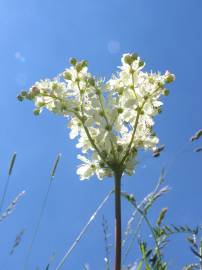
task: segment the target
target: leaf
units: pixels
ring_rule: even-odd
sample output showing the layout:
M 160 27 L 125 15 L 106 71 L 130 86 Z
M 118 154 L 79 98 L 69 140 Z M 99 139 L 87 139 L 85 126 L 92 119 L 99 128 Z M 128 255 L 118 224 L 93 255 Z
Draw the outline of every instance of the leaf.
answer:
M 137 270 L 141 270 L 142 268 L 142 261 L 140 261 L 137 266 L 136 269 Z
M 133 194 L 129 194 L 126 192 L 121 192 L 121 195 L 130 202 L 132 203 L 135 202 L 135 198 Z
M 140 244 L 139 244 L 141 252 L 144 258 L 145 258 L 146 252 L 146 243 L 144 242 L 140 242 Z
M 151 270 L 150 266 L 147 264 L 146 266 L 146 270 Z
M 164 150 L 165 146 L 166 145 L 162 145 L 160 146 L 153 151 L 153 157 L 157 157 L 160 156 L 160 152 L 162 152 Z
M 165 225 L 164 230 L 165 228 L 168 232 L 173 234 L 174 232 L 173 231 L 169 226 Z
M 168 210 L 168 208 L 163 208 L 161 211 L 157 220 L 157 225 L 160 226 Z
M 176 232 L 180 232 L 180 230 L 177 226 L 173 225 L 172 226 L 175 230 Z
M 51 172 L 51 178 L 54 178 L 57 167 L 59 162 L 61 158 L 61 154 L 59 153 L 57 156 L 54 164 Z
M 190 265 L 186 265 L 183 269 L 184 270 L 188 270 L 199 269 L 200 267 L 200 265 L 198 264 L 188 264 Z
M 152 249 L 151 249 L 147 251 L 145 257 L 147 258 L 151 255 L 152 251 Z
M 187 237 L 188 242 L 196 248 L 198 248 L 197 243 L 196 245 L 195 241 L 193 237 Z
M 50 266 L 50 264 L 49 262 L 45 269 L 46 270 L 48 270 Z
M 202 152 L 202 147 L 200 147 L 195 149 L 194 148 L 194 152 Z
M 15 162 L 17 154 L 15 153 L 14 153 L 11 159 L 9 168 L 8 173 L 9 177 L 12 173 L 12 172 Z
M 191 143 L 192 142 L 199 139 L 202 135 L 202 129 L 201 129 L 197 131 L 190 139 Z
M 190 247 L 191 251 L 198 257 L 201 259 L 202 259 L 202 256 L 198 253 L 199 252 L 194 249 L 195 248 Z

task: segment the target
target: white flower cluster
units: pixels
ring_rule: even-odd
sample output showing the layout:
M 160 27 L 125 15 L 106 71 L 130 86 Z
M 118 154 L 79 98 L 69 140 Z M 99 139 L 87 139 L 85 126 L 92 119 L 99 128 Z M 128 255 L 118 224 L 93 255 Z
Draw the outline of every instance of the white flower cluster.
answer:
M 106 176 L 111 176 L 116 172 L 126 173 L 132 175 L 135 167 L 137 151 L 141 148 L 154 150 L 158 144 L 159 140 L 153 131 L 154 120 L 153 117 L 161 112 L 161 107 L 163 103 L 159 100 L 162 95 L 168 95 L 168 91 L 164 85 L 173 81 L 175 76 L 167 71 L 164 75 L 157 73 L 147 73 L 142 71 L 145 64 L 136 54 L 124 54 L 121 60 L 122 64 L 118 73 L 112 77 L 109 81 L 105 82 L 92 76 L 88 71 L 87 65 L 86 61 L 78 61 L 74 58 L 70 59 L 71 66 L 56 78 L 52 80 L 45 80 L 37 82 L 32 86 L 28 92 L 24 91 L 18 96 L 19 100 L 29 99 L 34 101 L 36 108 L 33 114 L 38 115 L 45 108 L 55 113 L 68 117 L 69 121 L 68 126 L 70 129 L 70 139 L 79 138 L 76 147 L 81 148 L 83 155 L 78 155 L 78 157 L 83 163 L 77 170 L 81 180 L 86 179 L 96 174 L 99 179 L 103 179 Z

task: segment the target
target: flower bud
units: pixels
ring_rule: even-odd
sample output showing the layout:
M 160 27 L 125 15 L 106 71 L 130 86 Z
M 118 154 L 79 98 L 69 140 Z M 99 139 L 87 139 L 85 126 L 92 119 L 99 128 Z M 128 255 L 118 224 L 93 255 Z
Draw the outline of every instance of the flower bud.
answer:
M 119 114 L 123 113 L 123 108 L 119 107 L 120 108 L 117 108 L 118 115 Z
M 85 116 L 82 117 L 82 122 L 84 123 L 87 119 L 87 117 Z
M 122 95 L 124 91 L 124 89 L 125 88 L 121 87 L 117 89 L 119 95 Z
M 112 126 L 110 125 L 106 125 L 105 128 L 105 130 L 110 131 L 112 130 Z
M 136 59 L 137 61 L 138 55 L 134 53 L 135 54 L 126 54 L 124 57 L 124 62 L 129 65 L 131 65 Z
M 17 98 L 19 101 L 23 101 L 24 99 L 25 98 L 21 95 L 18 95 Z
M 100 96 L 101 94 L 101 90 L 100 89 L 96 89 L 96 95 Z
M 43 107 L 45 104 L 45 102 L 38 102 L 37 105 L 39 107 Z
M 117 152 L 119 152 L 119 153 L 123 151 L 123 146 L 122 145 L 118 145 L 117 148 Z
M 101 117 L 104 117 L 104 111 L 100 111 L 99 114 Z
M 65 104 L 61 104 L 61 110 L 63 111 L 67 110 L 67 105 Z
M 148 100 L 149 96 L 149 94 L 147 94 L 143 97 L 145 101 Z
M 52 90 L 56 90 L 58 88 L 58 84 L 57 83 L 53 83 L 52 86 Z
M 83 68 L 88 66 L 88 61 L 86 60 L 85 60 L 81 61 L 81 63 Z
M 91 168 L 93 169 L 97 169 L 96 168 L 95 164 L 91 164 Z
M 34 85 L 31 89 L 31 92 L 35 95 L 39 94 L 40 92 L 40 90 L 35 86 Z
M 81 88 L 80 93 L 82 96 L 85 92 L 85 90 L 83 89 L 82 90 Z
M 99 164 L 100 168 L 104 168 L 105 167 L 105 163 L 101 161 Z
M 145 63 L 143 62 L 145 61 L 141 60 L 139 62 L 139 67 L 143 67 Z
M 66 72 L 63 73 L 63 76 L 65 80 L 72 80 L 72 76 L 71 73 L 66 71 Z
M 138 59 L 138 54 L 134 53 L 132 55 L 131 53 L 131 58 L 134 62 L 135 61 Z
M 126 54 L 128 55 L 125 55 L 124 60 L 125 63 L 129 65 L 131 65 L 133 61 L 132 60 L 130 54 Z
M 149 83 L 154 84 L 155 82 L 154 78 L 153 77 L 149 77 Z
M 161 114 L 162 113 L 162 109 L 163 108 L 159 107 L 157 109 L 158 114 Z
M 75 65 L 76 69 L 79 74 L 80 70 L 81 72 L 84 67 L 87 67 L 88 64 L 86 60 L 84 60 L 80 62 Z
M 95 79 L 93 77 L 89 77 L 91 78 L 88 78 L 88 82 L 90 86 L 95 86 Z
M 21 93 L 21 96 L 26 97 L 27 93 L 28 92 L 23 90 Z
M 136 147 L 132 147 L 131 152 L 134 154 L 138 153 L 137 152 L 137 148 Z
M 170 73 L 168 70 L 165 74 L 165 83 L 172 83 L 175 79 L 175 75 Z
M 170 90 L 165 89 L 164 91 L 163 89 L 163 94 L 164 96 L 168 96 L 170 92 L 168 91 Z
M 106 150 L 103 150 L 101 153 L 102 157 L 106 158 L 107 156 L 108 155 Z
M 164 87 L 164 83 L 163 82 L 159 82 L 157 83 L 159 88 L 163 88 Z
M 40 110 L 41 109 L 37 108 L 33 110 L 34 115 L 37 116 L 40 114 Z
M 143 147 L 144 145 L 144 141 L 140 140 L 136 143 L 138 143 L 138 147 Z
M 77 63 L 77 59 L 75 58 L 70 58 L 69 62 L 70 62 L 71 65 L 75 66 Z
M 77 63 L 75 67 L 76 67 L 77 72 L 79 73 L 83 68 L 81 63 Z

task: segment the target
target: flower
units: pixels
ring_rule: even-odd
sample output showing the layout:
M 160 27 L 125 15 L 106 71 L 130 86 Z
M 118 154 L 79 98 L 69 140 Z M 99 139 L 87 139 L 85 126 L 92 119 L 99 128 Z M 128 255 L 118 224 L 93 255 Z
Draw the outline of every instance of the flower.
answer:
M 86 157 L 79 155 L 77 155 L 77 158 L 81 160 L 84 163 L 82 164 L 81 164 L 77 170 L 77 174 L 80 175 L 80 179 L 82 180 L 87 179 L 93 175 L 96 169 L 96 164 L 92 161 L 88 160 Z
M 165 84 L 173 82 L 176 77 L 167 70 L 164 75 L 152 72 L 148 73 L 143 71 L 145 64 L 137 54 L 124 54 L 121 59 L 122 64 L 119 68 L 119 72 L 114 75 L 106 82 L 91 75 L 88 71 L 88 66 L 86 61 L 82 61 L 72 58 L 70 62 L 72 66 L 51 80 L 42 80 L 34 84 L 28 92 L 23 91 L 18 97 L 20 101 L 27 99 L 32 100 L 36 107 L 34 111 L 36 115 L 40 114 L 45 108 L 52 112 L 68 118 L 68 125 L 71 139 L 78 138 L 77 148 L 80 148 L 83 154 L 76 157 L 83 162 L 78 168 L 77 172 L 81 180 L 87 179 L 96 174 L 100 180 L 107 176 L 111 176 L 118 170 L 129 175 L 133 175 L 137 160 L 137 154 L 140 149 L 149 150 L 155 150 L 160 141 L 153 131 L 154 121 L 154 117 L 160 113 L 163 103 L 160 98 L 168 94 Z

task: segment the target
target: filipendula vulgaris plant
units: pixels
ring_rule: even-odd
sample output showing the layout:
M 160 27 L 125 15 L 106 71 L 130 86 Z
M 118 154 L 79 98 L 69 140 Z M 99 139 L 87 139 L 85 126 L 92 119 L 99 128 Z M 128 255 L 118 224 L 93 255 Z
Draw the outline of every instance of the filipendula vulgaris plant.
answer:
M 152 72 L 148 73 L 143 71 L 145 64 L 137 54 L 124 54 L 121 59 L 122 65 L 118 68 L 121 70 L 114 75 L 106 83 L 104 80 L 96 78 L 88 72 L 88 65 L 87 61 L 79 61 L 74 58 L 70 59 L 71 67 L 67 69 L 52 80 L 47 79 L 36 82 L 28 91 L 22 91 L 18 98 L 21 102 L 25 99 L 33 101 L 35 105 L 34 115 L 39 115 L 42 111 L 45 108 L 54 113 L 67 118 L 70 131 L 70 139 L 79 138 L 76 147 L 81 149 L 82 155 L 77 156 L 83 163 L 77 168 L 77 173 L 81 180 L 88 179 L 95 174 L 101 180 L 107 177 L 114 177 L 115 207 L 115 270 L 121 270 L 121 192 L 120 187 L 121 183 L 121 179 L 124 174 L 133 175 L 137 162 L 137 154 L 140 149 L 150 150 L 154 151 L 157 147 L 159 140 L 153 130 L 154 122 L 153 118 L 161 112 L 161 108 L 163 104 L 160 100 L 162 95 L 167 96 L 170 92 L 165 88 L 165 84 L 173 82 L 176 77 L 167 70 L 164 75 Z

